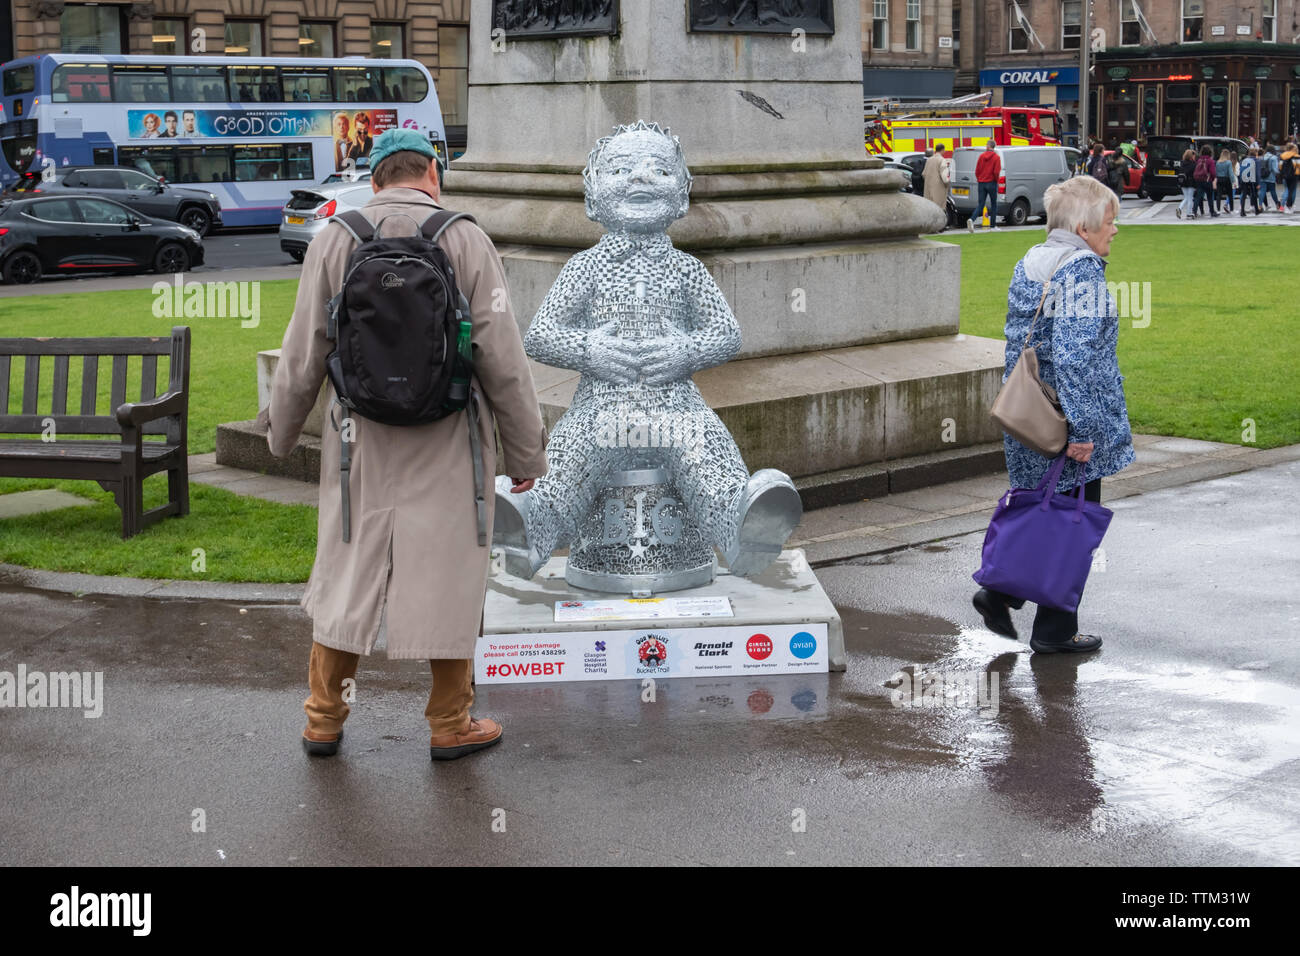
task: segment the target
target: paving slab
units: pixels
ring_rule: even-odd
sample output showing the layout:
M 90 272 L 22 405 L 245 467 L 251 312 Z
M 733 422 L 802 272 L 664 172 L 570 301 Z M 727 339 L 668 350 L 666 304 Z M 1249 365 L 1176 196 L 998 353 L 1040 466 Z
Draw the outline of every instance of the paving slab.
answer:
M 0 519 L 34 514 L 58 510 L 69 507 L 84 507 L 95 503 L 90 500 L 80 496 L 55 489 L 38 489 L 0 495 Z

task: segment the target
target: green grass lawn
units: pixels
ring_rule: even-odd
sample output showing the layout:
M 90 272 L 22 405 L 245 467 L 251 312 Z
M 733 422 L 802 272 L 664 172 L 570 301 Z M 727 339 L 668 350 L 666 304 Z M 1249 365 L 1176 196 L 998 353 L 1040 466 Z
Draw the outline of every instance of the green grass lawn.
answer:
M 1121 227 L 1108 259 L 1107 281 L 1119 283 L 1150 283 L 1150 325 L 1134 328 L 1132 319 L 1120 318 L 1119 359 L 1133 431 L 1243 444 L 1244 419 L 1255 422 L 1255 447 L 1267 448 L 1300 442 L 1300 348 L 1296 347 L 1296 253 L 1300 240 L 1288 228 L 1145 226 Z M 1002 339 L 1010 277 L 1026 249 L 1044 240 L 1043 230 L 934 237 L 962 247 L 961 332 Z
M 1288 230 L 1256 227 L 1121 226 L 1112 250 L 1107 278 L 1115 282 L 1150 282 L 1150 326 L 1134 329 L 1131 320 L 1121 320 L 1119 355 L 1134 431 L 1242 443 L 1243 419 L 1254 420 L 1258 448 L 1300 442 L 1300 353 L 1295 344 L 1295 254 Z M 0 494 L 33 488 L 57 487 L 95 500 L 94 506 L 0 521 L 0 562 L 89 573 L 234 581 L 303 581 L 310 571 L 315 549 L 315 508 L 274 504 L 192 483 L 190 517 L 165 520 L 127 542 L 119 540 L 120 517 L 111 497 L 89 482 L 0 479 Z M 257 411 L 255 354 L 281 344 L 298 283 L 283 280 L 260 283 L 260 325 L 242 329 L 239 318 L 155 318 L 151 290 L 41 295 L 0 300 L 0 336 L 167 335 L 173 323 L 192 327 L 190 450 L 195 453 L 213 450 L 218 423 L 254 418 Z M 962 332 L 1001 339 L 1010 277 L 1018 258 L 1045 235 L 1038 231 L 935 237 L 962 246 Z M 146 507 L 165 501 L 165 475 L 146 481 Z M 99 371 L 100 414 L 108 413 L 108 367 Z M 14 363 L 10 409 L 17 411 L 22 369 Z M 195 570 L 195 548 L 203 549 L 207 570 Z M 79 369 L 73 365 L 73 401 L 79 396 Z M 41 377 L 47 394 L 52 371 L 46 366 Z M 165 381 L 164 361 L 159 367 L 159 390 Z

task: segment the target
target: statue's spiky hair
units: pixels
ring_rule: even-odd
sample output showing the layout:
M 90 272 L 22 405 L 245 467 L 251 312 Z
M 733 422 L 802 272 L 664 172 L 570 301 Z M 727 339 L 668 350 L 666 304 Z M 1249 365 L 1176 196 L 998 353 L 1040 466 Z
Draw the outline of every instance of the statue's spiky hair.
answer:
M 616 126 L 610 135 L 598 139 L 588 158 L 587 164 L 583 171 L 584 188 L 590 194 L 595 169 L 606 147 L 614 138 L 624 133 L 646 131 L 661 135 L 672 143 L 675 151 L 675 158 L 683 174 L 685 182 L 685 193 L 689 193 L 693 182 L 693 178 L 685 161 L 683 150 L 679 138 L 672 134 L 669 127 L 662 127 L 656 122 L 647 123 L 639 119 L 635 123 Z

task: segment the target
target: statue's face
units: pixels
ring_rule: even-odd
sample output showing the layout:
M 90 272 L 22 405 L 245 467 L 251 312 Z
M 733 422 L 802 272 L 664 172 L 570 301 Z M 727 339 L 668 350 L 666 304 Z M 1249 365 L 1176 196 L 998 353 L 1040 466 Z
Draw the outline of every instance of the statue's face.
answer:
M 679 165 L 674 144 L 659 133 L 639 130 L 620 134 L 607 144 L 593 173 L 593 202 L 594 218 L 608 229 L 641 232 L 663 231 L 686 211 L 684 170 Z

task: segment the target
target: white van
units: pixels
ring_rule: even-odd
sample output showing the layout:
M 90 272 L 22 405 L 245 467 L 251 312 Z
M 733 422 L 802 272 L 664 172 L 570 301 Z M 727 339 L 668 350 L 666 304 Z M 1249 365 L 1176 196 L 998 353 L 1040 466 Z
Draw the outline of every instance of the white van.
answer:
M 996 150 L 1002 163 L 997 203 L 997 215 L 1009 225 L 1022 225 L 1032 216 L 1044 216 L 1043 196 L 1049 185 L 1067 180 L 1072 174 L 1065 146 L 997 146 Z M 957 225 L 964 225 L 967 219 L 977 214 L 978 186 L 975 176 L 976 164 L 983 148 L 962 147 L 954 150 L 950 178 L 950 195 L 957 217 Z

